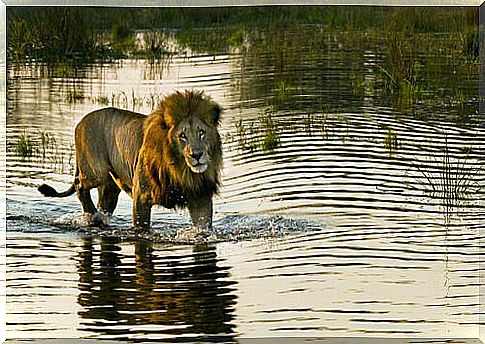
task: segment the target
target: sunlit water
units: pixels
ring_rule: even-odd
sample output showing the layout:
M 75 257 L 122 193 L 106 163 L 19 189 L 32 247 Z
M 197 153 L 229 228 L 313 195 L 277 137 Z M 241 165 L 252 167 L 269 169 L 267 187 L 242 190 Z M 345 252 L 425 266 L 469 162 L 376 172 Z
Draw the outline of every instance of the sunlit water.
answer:
M 157 66 L 142 60 L 126 60 L 113 64 L 51 69 L 43 65 L 11 65 L 8 71 L 7 162 L 7 336 L 13 338 L 52 338 L 145 339 L 230 340 L 241 337 L 365 337 L 478 338 L 482 314 L 479 307 L 481 231 L 485 222 L 484 179 L 485 128 L 474 121 L 462 125 L 449 119 L 457 115 L 449 103 L 435 108 L 418 102 L 411 108 L 377 96 L 366 86 L 355 92 L 349 70 L 362 67 L 371 81 L 383 59 L 382 51 L 365 51 L 357 62 L 352 47 L 345 47 L 350 55 L 341 55 L 341 46 L 334 42 L 323 55 L 318 53 L 294 61 L 293 82 L 277 83 L 278 69 L 265 68 L 261 61 L 271 60 L 271 53 L 261 53 L 258 59 L 235 50 L 230 54 L 176 56 Z M 152 214 L 154 233 L 145 236 L 131 230 L 131 200 L 124 193 L 108 228 L 83 227 L 77 198 L 47 199 L 38 194 L 35 187 L 46 181 L 61 190 L 72 182 L 74 152 L 72 129 L 87 112 L 109 105 L 149 113 L 158 100 L 175 89 L 201 88 L 225 108 L 220 131 L 224 139 L 224 168 L 221 194 L 215 198 L 215 226 L 212 241 L 196 246 L 174 241 L 175 231 L 191 226 L 187 214 L 158 209 Z M 32 138 L 34 149 L 32 157 L 21 158 L 15 148 L 22 135 Z M 476 76 L 461 82 L 475 94 Z M 464 106 L 477 107 L 477 98 L 463 100 Z M 450 71 L 443 66 L 440 78 L 452 77 Z M 303 86 L 294 86 L 297 77 Z

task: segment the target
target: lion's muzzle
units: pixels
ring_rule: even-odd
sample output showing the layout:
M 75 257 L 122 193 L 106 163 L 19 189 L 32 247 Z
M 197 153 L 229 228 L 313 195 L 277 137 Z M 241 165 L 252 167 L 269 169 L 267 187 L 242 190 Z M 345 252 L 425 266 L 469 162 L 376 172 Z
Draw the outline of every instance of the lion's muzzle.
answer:
M 197 152 L 193 152 L 187 157 L 186 155 L 186 160 L 187 164 L 192 172 L 197 173 L 202 173 L 206 171 L 208 166 L 207 165 L 207 154 L 204 154 L 206 153 L 199 151 L 195 151 Z

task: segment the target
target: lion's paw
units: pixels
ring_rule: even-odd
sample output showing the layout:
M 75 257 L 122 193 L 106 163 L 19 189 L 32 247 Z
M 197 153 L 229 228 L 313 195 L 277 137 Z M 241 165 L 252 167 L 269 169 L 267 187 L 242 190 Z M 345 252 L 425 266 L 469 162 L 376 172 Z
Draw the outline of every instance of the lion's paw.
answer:
M 83 213 L 83 220 L 86 226 L 100 226 L 100 227 L 109 225 L 111 218 L 110 214 L 100 211 L 97 212 L 93 214 L 87 213 Z

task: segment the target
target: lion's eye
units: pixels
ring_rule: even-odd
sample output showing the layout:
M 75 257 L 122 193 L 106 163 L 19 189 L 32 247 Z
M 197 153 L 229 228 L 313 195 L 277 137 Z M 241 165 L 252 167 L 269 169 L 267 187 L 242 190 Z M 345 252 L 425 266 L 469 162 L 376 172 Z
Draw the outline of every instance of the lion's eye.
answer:
M 199 136 L 202 140 L 205 136 L 205 131 L 201 129 L 200 131 L 199 129 Z
M 187 137 L 185 133 L 182 132 L 180 135 L 180 139 L 185 142 L 186 140 L 187 142 Z

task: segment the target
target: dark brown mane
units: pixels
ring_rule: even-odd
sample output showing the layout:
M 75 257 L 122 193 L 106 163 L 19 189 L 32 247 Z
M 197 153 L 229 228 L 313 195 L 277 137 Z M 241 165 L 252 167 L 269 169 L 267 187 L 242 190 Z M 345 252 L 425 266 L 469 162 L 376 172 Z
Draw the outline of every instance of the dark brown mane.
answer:
M 218 192 L 219 183 L 219 172 L 222 165 L 222 154 L 220 138 L 216 128 L 219 121 L 219 110 L 218 106 L 214 115 L 215 104 L 201 92 L 187 91 L 183 93 L 177 92 L 165 99 L 154 112 L 147 117 L 144 127 L 144 140 L 140 154 L 144 162 L 145 174 L 149 180 L 151 186 L 152 204 L 159 204 L 168 208 L 185 207 L 188 199 L 204 196 L 211 196 Z M 207 170 L 199 174 L 191 172 L 170 138 L 169 129 L 191 116 L 196 116 L 209 126 L 215 133 L 216 142 L 211 142 L 209 154 L 212 158 Z

